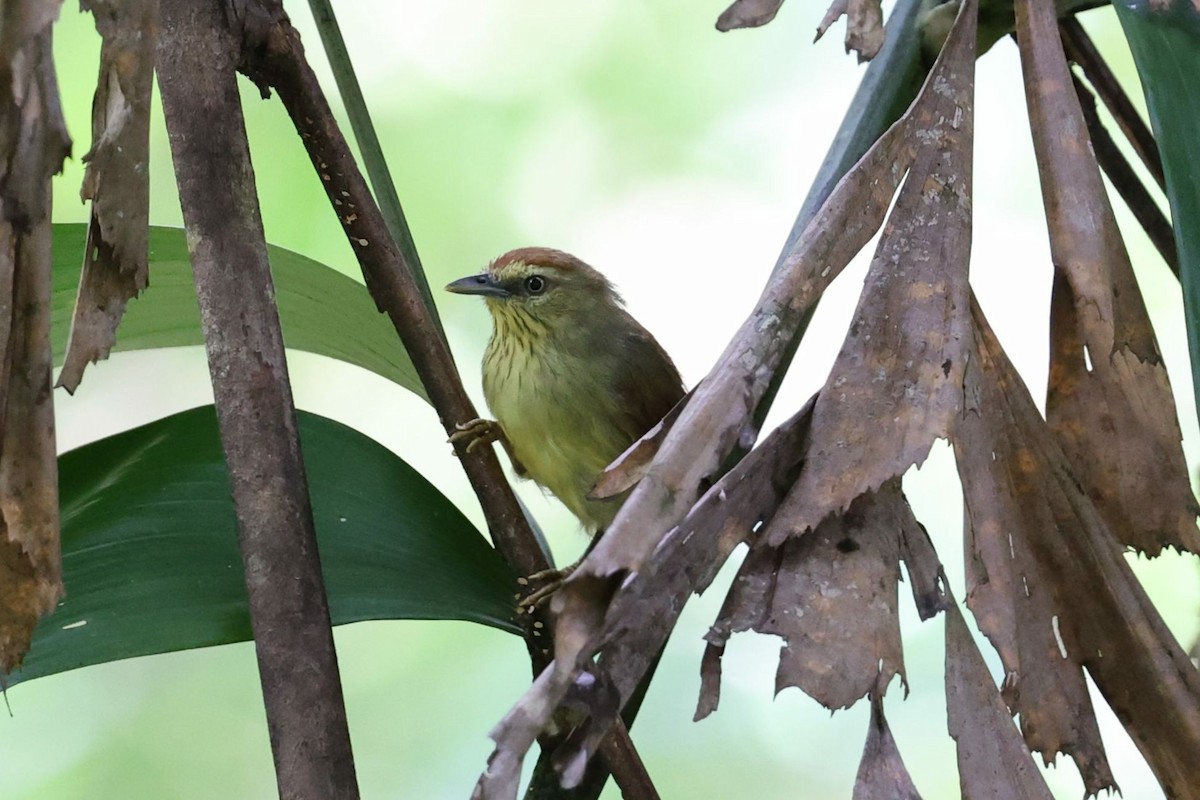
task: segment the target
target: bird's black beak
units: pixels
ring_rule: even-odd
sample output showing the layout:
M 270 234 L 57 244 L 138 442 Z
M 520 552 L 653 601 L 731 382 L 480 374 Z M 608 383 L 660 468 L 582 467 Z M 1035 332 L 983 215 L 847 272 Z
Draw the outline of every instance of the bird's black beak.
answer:
M 495 277 L 488 273 L 482 273 L 461 278 L 452 282 L 445 287 L 447 291 L 458 294 L 477 295 L 488 297 L 509 297 L 510 293 L 506 288 L 496 281 Z

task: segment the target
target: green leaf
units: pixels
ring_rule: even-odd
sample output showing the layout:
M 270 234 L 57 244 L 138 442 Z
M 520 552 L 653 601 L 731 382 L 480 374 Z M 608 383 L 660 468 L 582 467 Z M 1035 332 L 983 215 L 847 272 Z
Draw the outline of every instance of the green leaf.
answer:
M 9 685 L 66 670 L 129 657 L 249 640 L 251 636 L 229 484 L 212 405 L 174 415 L 63 454 L 59 461 L 65 601 L 39 624 L 23 668 L 9 676 Z M 354 430 L 319 416 L 299 411 L 299 424 L 326 584 L 334 624 L 376 619 L 453 619 L 474 621 L 519 634 L 512 617 L 515 582 L 498 555 L 462 514 L 424 478 L 390 451 Z
M 427 399 L 411 362 L 387 317 L 379 312 L 362 284 L 329 267 L 283 248 L 268 246 L 285 346 L 334 358 L 371 370 Z M 149 239 L 150 261 L 150 285 L 140 298 L 130 301 L 118 331 L 114 352 L 157 348 L 204 345 L 185 234 L 181 229 L 151 226 Z M 53 224 L 53 317 L 52 340 L 55 363 L 62 364 L 83 258 L 86 224 Z
M 1193 387 L 1200 405 L 1200 133 L 1200 13 L 1186 0 L 1177 0 L 1165 11 L 1152 10 L 1139 3 L 1118 0 L 1114 5 L 1132 52 L 1144 91 L 1152 125 L 1162 158 L 1178 254 L 1192 367 Z

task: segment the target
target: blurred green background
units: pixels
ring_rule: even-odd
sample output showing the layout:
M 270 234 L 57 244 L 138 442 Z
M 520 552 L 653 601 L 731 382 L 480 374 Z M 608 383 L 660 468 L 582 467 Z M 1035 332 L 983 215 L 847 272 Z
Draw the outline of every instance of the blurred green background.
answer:
M 510 247 L 537 244 L 568 249 L 609 274 L 623 290 L 631 310 L 660 338 L 691 385 L 704 375 L 758 295 L 862 71 L 840 46 L 841 25 L 815 47 L 809 40 L 823 8 L 796 0 L 767 28 L 718 35 L 712 25 L 725 0 L 705 4 L 470 0 L 430 3 L 355 0 L 335 4 L 432 285 L 473 272 Z M 12 716 L 0 722 L 0 783 L 5 798 L 270 798 L 275 784 L 250 644 L 114 663 L 23 684 L 7 694 Z M 721 710 L 701 724 L 692 724 L 703 636 L 733 574 L 727 568 L 710 593 L 688 606 L 633 733 L 664 798 L 849 798 L 867 726 L 865 706 L 832 715 L 794 689 L 772 700 L 777 640 L 744 633 L 729 645 Z M 525 648 L 512 636 L 466 623 L 358 623 L 336 633 L 360 783 L 364 798 L 466 798 L 490 751 L 486 733 L 529 682 Z M 1050 262 L 1015 49 L 1006 39 L 979 62 L 973 283 L 998 334 L 1037 397 L 1044 396 Z M 408 459 L 481 525 L 478 508 L 429 406 L 380 378 L 317 356 L 290 356 L 297 405 L 353 425 Z M 90 368 L 76 397 L 57 396 L 61 450 L 212 400 L 203 352 L 193 350 L 123 354 Z M 357 276 L 354 260 L 281 106 L 242 82 L 267 239 Z M 942 621 L 921 624 L 902 596 L 911 695 L 894 685 L 887 706 L 893 730 L 918 787 L 929 800 L 958 797 L 953 745 L 946 733 L 942 689 Z M 90 18 L 68 4 L 55 33 L 58 68 L 76 158 L 55 185 L 56 221 L 86 220 L 78 195 L 100 45 Z M 1178 287 L 1122 207 L 1118 210 L 1175 385 L 1192 473 L 1199 455 Z M 855 301 L 867 260 L 861 257 L 831 288 L 777 403 L 773 423 L 789 415 L 824 381 Z M 905 478 L 915 509 L 934 537 L 956 593 L 962 597 L 961 509 L 950 451 L 939 444 L 926 465 Z M 1168 557 L 1135 565 L 1175 633 L 1187 645 L 1200 629 L 1200 577 L 1191 558 Z M 490 328 L 483 307 L 469 298 L 438 296 L 450 340 L 470 391 L 482 408 L 477 365 Z M 1120 725 L 1105 711 L 1102 728 L 1125 797 L 1162 797 Z M 181 220 L 161 116 L 156 108 L 152 136 L 152 223 L 178 226 Z M 585 543 L 569 513 L 528 485 L 521 489 L 562 561 L 576 556 Z M 1084 21 L 1125 79 L 1134 76 L 1119 28 L 1108 9 L 1089 13 Z M 287 4 L 328 92 L 334 89 L 305 3 Z M 1079 798 L 1083 787 L 1069 764 L 1046 771 L 1057 797 Z

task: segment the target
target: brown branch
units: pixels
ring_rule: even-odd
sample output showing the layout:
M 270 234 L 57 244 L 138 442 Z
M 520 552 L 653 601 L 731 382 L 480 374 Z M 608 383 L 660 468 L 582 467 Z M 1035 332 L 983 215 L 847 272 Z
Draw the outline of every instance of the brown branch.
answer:
M 1094 147 L 1097 161 L 1174 275 L 1180 277 L 1177 250 L 1171 223 L 1162 212 L 1136 174 L 1102 123 L 1097 112 L 1095 97 L 1077 76 L 1072 75 L 1075 90 L 1079 99 L 1085 123 Z
M 455 431 L 455 425 L 479 417 L 460 381 L 447 345 L 441 340 L 424 305 L 411 270 L 391 236 L 315 76 L 307 62 L 300 38 L 276 0 L 246 4 L 256 12 L 243 20 L 244 44 L 240 69 L 265 92 L 275 88 L 294 123 L 359 262 L 369 291 L 380 309 L 390 317 L 448 434 Z M 528 575 L 551 566 L 532 533 L 492 450 L 478 447 L 472 453 L 460 455 L 464 468 L 481 504 L 496 547 L 516 575 Z
M 1079 65 L 1088 81 L 1095 89 L 1145 166 L 1161 189 L 1165 188 L 1165 178 L 1158 148 L 1152 132 L 1145 123 L 1081 24 L 1073 17 L 1066 17 L 1059 20 L 1059 28 L 1067 58 Z
M 251 618 L 280 797 L 300 800 L 357 799 L 359 795 L 288 374 L 235 73 L 238 47 L 217 1 L 164 0 L 161 6 L 162 28 L 157 61 L 159 82 L 194 271 L 223 447 L 231 480 Z
M 411 269 L 392 237 L 329 106 L 327 99 L 306 59 L 300 37 L 276 0 L 262 0 L 244 6 L 242 63 L 238 67 L 265 92 L 274 87 L 294 123 L 360 264 L 367 287 L 380 310 L 389 315 L 447 432 L 479 416 L 462 386 L 449 349 L 432 319 Z M 479 447 L 471 453 L 459 453 L 465 472 L 480 502 L 495 546 L 515 575 L 529 575 L 551 566 L 533 533 L 491 449 Z M 631 800 L 653 800 L 655 796 L 623 723 L 602 746 L 608 766 L 625 796 Z M 552 646 L 550 621 L 543 610 L 531 615 L 521 615 L 535 674 L 549 663 Z

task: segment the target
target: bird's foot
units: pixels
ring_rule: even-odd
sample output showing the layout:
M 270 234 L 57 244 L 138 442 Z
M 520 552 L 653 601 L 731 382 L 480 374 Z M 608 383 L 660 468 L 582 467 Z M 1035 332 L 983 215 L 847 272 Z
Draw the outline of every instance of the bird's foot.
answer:
M 503 438 L 503 430 L 497 421 L 479 418 L 468 422 L 455 425 L 456 431 L 450 435 L 448 442 L 455 446 L 457 454 L 459 446 L 462 453 L 470 453 L 477 447 L 490 444 Z
M 518 599 L 518 613 L 531 613 L 546 602 L 561 588 L 568 577 L 573 573 L 580 563 L 578 561 L 563 568 L 552 568 L 540 571 L 518 580 L 519 584 L 529 590 L 528 594 Z

